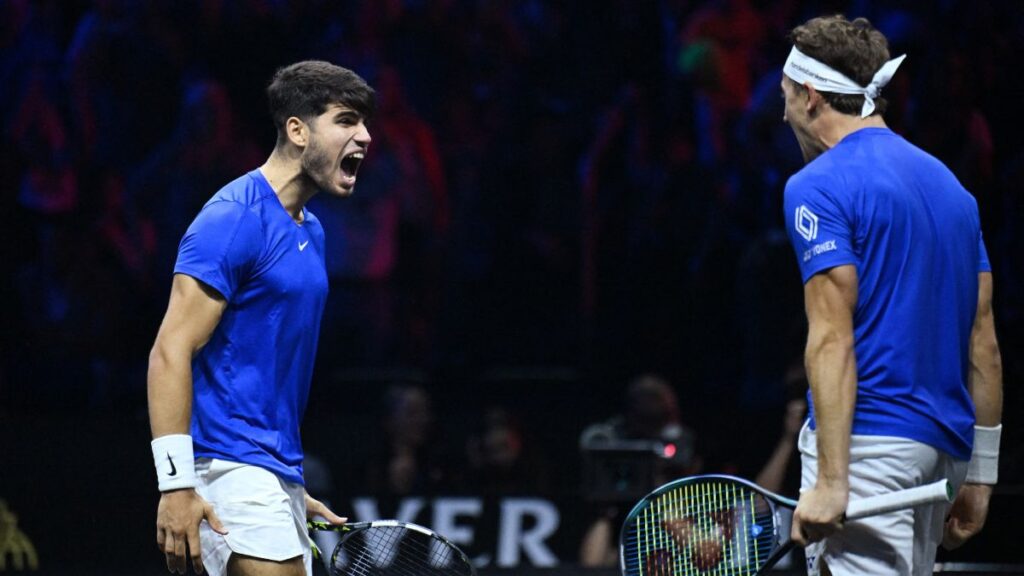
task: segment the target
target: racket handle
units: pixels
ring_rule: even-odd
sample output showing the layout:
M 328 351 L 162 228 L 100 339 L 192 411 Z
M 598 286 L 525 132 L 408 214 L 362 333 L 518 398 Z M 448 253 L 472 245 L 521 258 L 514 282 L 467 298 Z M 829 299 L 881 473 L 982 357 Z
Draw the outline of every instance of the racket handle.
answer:
M 952 502 L 955 496 L 952 485 L 947 478 L 930 484 L 856 500 L 850 501 L 845 515 L 846 519 L 856 519 L 908 508 L 924 504 L 943 502 Z

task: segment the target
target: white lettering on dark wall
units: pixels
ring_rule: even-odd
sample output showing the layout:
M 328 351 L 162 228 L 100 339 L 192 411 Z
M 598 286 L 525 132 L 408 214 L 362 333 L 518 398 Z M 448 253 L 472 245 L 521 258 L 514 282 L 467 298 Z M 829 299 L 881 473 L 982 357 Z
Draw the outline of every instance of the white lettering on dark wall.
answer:
M 439 498 L 434 502 L 432 524 L 431 528 L 451 541 L 458 546 L 469 546 L 474 543 L 475 535 L 473 526 L 457 523 L 458 517 L 467 517 L 477 518 L 481 516 L 483 509 L 483 502 L 478 498 Z M 472 559 L 479 565 L 486 565 L 490 559 L 489 555 Z
M 531 565 L 538 567 L 551 567 L 559 565 L 557 558 L 543 542 L 559 528 L 560 517 L 557 509 L 551 503 L 541 499 L 529 498 L 511 498 L 503 501 L 501 507 L 501 521 L 499 535 L 497 566 L 504 568 L 520 566 L 520 550 L 525 553 Z M 533 517 L 536 523 L 530 531 L 523 531 L 525 517 Z
M 561 525 L 561 515 L 555 503 L 539 498 L 509 498 L 500 499 L 496 541 L 492 551 L 479 553 L 470 560 L 478 567 L 495 566 L 505 568 L 522 566 L 545 567 L 557 566 L 559 562 L 548 541 L 555 535 Z M 397 510 L 386 517 L 407 522 L 430 522 L 429 527 L 441 534 L 460 547 L 480 550 L 484 542 L 477 543 L 478 532 L 495 519 L 484 518 L 484 499 L 477 497 L 442 497 L 431 500 L 418 497 L 408 497 L 397 501 Z M 361 497 L 352 499 L 352 508 L 357 521 L 384 519 L 377 498 Z M 373 559 L 376 565 L 385 566 L 391 559 L 382 557 Z

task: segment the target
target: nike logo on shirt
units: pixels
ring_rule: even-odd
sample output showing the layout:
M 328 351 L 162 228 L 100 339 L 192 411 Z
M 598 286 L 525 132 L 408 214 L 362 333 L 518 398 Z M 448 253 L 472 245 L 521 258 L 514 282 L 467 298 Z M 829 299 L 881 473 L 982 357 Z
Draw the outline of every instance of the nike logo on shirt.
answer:
M 299 250 L 302 251 L 304 250 L 309 241 L 308 240 L 305 242 L 299 243 L 298 246 Z

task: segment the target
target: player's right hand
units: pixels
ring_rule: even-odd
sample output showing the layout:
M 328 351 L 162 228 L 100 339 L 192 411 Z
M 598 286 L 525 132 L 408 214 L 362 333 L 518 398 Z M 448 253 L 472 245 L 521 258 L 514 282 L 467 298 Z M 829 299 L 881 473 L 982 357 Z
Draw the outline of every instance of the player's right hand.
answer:
M 189 488 L 162 493 L 157 512 L 157 545 L 165 555 L 168 569 L 172 573 L 186 574 L 186 555 L 191 557 L 194 571 L 201 575 L 204 571 L 202 560 L 199 532 L 199 524 L 205 518 L 213 530 L 223 535 L 228 533 L 214 512 L 213 507 L 196 493 L 194 489 Z
M 794 542 L 801 546 L 805 546 L 809 543 L 819 541 L 840 530 L 848 501 L 848 487 L 844 485 L 824 486 L 820 482 L 815 487 L 802 493 L 793 515 L 791 537 Z

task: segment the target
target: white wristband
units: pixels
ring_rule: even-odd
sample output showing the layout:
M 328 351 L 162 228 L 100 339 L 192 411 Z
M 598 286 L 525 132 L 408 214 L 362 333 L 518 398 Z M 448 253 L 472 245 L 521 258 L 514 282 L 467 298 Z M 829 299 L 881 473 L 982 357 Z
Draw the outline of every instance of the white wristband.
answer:
M 992 427 L 974 426 L 974 446 L 966 477 L 966 482 L 972 483 L 993 485 L 997 483 L 998 475 L 998 461 L 1002 424 Z
M 191 436 L 183 434 L 171 434 L 154 439 L 151 443 L 160 492 L 195 487 L 197 483 L 196 479 L 192 440 Z

